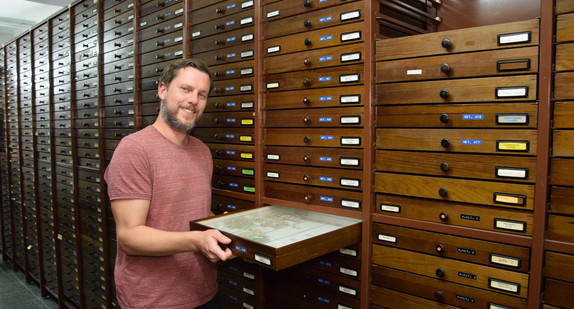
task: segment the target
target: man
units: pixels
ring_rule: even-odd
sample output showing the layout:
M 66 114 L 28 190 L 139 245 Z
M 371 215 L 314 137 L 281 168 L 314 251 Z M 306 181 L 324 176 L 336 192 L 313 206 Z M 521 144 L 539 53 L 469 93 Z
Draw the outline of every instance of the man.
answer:
M 118 300 L 122 308 L 186 309 L 193 308 L 218 308 L 215 261 L 228 259 L 233 255 L 229 249 L 222 250 L 218 243 L 229 244 L 231 240 L 216 230 L 198 231 L 189 231 L 189 221 L 210 216 L 211 196 L 212 158 L 207 145 L 187 134 L 205 109 L 208 95 L 213 85 L 208 69 L 201 61 L 194 59 L 184 59 L 168 65 L 163 71 L 158 88 L 158 95 L 161 100 L 160 112 L 154 124 L 122 139 L 115 152 L 105 174 L 112 209 L 116 225 L 118 248 L 114 274 Z

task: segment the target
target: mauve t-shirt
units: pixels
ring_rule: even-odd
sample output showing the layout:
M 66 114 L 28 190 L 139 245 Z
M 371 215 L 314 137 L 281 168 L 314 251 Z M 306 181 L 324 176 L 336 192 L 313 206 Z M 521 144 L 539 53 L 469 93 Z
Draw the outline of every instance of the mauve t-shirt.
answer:
M 150 207 L 146 225 L 158 229 L 168 231 L 189 231 L 189 221 L 210 216 L 211 196 L 212 159 L 209 149 L 199 140 L 190 136 L 188 145 L 184 147 L 175 144 L 168 140 L 152 125 L 123 138 L 114 152 L 112 159 L 106 170 L 105 175 L 110 200 L 133 199 L 143 199 L 150 200 Z M 127 255 L 118 247 L 114 274 L 118 300 L 121 308 L 152 308 L 189 309 L 205 303 L 215 296 L 217 291 L 216 268 L 202 253 L 183 253 L 160 257 L 151 257 Z

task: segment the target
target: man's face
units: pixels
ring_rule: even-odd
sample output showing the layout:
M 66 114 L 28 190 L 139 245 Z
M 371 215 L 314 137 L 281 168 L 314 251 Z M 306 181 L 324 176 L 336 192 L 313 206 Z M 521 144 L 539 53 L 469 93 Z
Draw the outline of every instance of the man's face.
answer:
M 177 74 L 170 83 L 169 88 L 163 83 L 158 86 L 158 96 L 162 101 L 160 114 L 167 124 L 175 130 L 182 132 L 186 132 L 193 128 L 196 120 L 200 118 L 205 108 L 210 86 L 210 80 L 209 75 L 194 68 L 190 67 L 183 67 Z

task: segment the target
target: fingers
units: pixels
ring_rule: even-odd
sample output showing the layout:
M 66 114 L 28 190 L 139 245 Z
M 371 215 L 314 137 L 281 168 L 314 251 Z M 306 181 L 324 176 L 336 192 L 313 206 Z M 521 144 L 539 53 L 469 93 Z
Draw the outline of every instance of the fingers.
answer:
M 204 232 L 206 237 L 205 246 L 204 250 L 202 250 L 205 256 L 213 262 L 220 260 L 224 261 L 232 257 L 232 253 L 230 249 L 225 246 L 221 247 L 220 244 L 226 245 L 231 243 L 231 239 L 227 237 L 217 230 L 208 230 Z

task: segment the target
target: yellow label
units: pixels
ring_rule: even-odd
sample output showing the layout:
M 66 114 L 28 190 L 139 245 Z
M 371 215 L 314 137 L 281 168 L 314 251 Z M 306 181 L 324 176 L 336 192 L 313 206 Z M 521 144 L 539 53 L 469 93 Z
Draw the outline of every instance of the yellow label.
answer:
M 241 153 L 240 156 L 241 158 L 246 159 L 251 159 L 253 158 L 253 154 L 251 153 Z
M 500 203 L 515 204 L 521 205 L 524 204 L 524 198 L 520 197 L 513 196 L 509 196 L 497 194 L 495 200 L 495 201 Z
M 254 120 L 252 119 L 242 119 L 241 122 L 242 125 L 252 125 L 254 124 Z
M 498 150 L 518 151 L 524 151 L 528 150 L 528 146 L 527 142 L 499 142 L 498 145 Z
M 58 240 L 63 240 L 63 236 L 60 234 L 57 235 Z
M 251 142 L 253 139 L 253 137 L 248 135 L 244 135 L 240 136 L 240 141 L 245 142 Z

